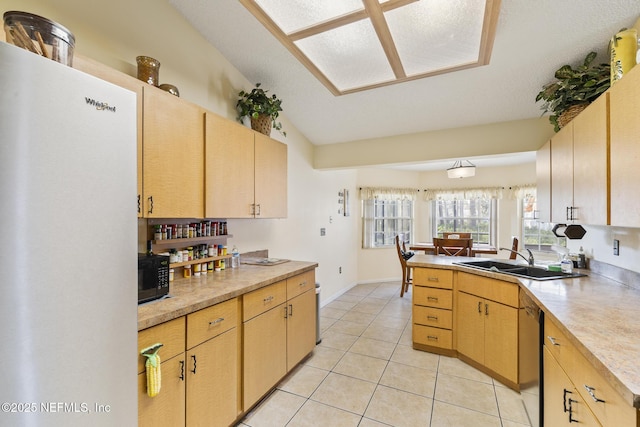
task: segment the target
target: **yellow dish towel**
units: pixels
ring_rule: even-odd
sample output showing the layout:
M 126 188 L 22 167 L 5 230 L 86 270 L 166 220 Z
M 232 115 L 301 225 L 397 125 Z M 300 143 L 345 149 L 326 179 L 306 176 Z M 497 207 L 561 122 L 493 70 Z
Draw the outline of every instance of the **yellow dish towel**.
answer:
M 147 358 L 145 366 L 147 381 L 147 393 L 149 397 L 154 397 L 159 394 L 161 387 L 161 360 L 158 352 L 162 345 L 163 344 L 156 344 L 141 351 L 141 354 Z

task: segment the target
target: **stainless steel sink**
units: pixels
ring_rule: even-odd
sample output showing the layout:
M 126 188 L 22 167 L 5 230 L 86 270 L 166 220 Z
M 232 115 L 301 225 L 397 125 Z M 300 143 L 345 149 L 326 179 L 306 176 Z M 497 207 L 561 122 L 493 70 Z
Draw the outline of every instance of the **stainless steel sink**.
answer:
M 582 273 L 567 273 L 563 272 L 549 271 L 543 268 L 490 260 L 483 261 L 477 261 L 455 262 L 454 264 L 465 266 L 487 271 L 491 271 L 536 280 L 550 280 L 570 278 L 581 277 L 586 275 Z

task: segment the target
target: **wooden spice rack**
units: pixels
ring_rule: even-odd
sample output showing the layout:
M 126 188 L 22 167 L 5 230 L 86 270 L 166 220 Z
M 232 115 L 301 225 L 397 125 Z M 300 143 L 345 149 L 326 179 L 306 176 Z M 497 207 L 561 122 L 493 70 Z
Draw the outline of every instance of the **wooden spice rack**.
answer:
M 184 247 L 201 244 L 213 241 L 226 241 L 227 238 L 234 237 L 228 233 L 223 235 L 188 238 L 155 240 L 151 243 L 156 247 Z M 174 268 L 183 267 L 187 265 L 190 265 L 206 263 L 212 261 L 230 259 L 233 255 L 229 253 L 224 255 L 195 259 L 190 261 L 185 261 L 177 263 L 170 263 L 170 268 Z

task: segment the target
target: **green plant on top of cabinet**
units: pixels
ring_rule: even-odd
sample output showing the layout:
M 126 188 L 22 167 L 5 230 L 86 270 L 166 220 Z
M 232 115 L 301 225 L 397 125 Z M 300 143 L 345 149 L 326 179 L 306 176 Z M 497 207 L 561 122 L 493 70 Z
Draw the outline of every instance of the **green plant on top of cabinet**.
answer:
M 143 97 L 143 216 L 149 218 L 204 218 L 204 112 L 200 107 L 154 87 L 145 87 Z
M 266 136 L 207 111 L 205 136 L 206 142 L 205 157 L 206 165 L 205 186 L 206 190 L 205 217 L 244 218 L 281 218 L 287 216 L 287 146 Z

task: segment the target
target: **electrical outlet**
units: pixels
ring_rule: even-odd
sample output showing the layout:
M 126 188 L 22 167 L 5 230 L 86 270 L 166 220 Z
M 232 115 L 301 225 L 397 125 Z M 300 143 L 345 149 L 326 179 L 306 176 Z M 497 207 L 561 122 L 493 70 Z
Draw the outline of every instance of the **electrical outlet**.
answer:
M 326 230 L 325 228 L 321 228 L 320 231 L 320 236 L 325 236 L 326 234 Z
M 339 274 L 342 274 L 342 268 L 340 265 L 339 270 Z
M 613 244 L 613 252 L 614 256 L 619 256 L 619 241 L 618 239 L 614 239 Z

